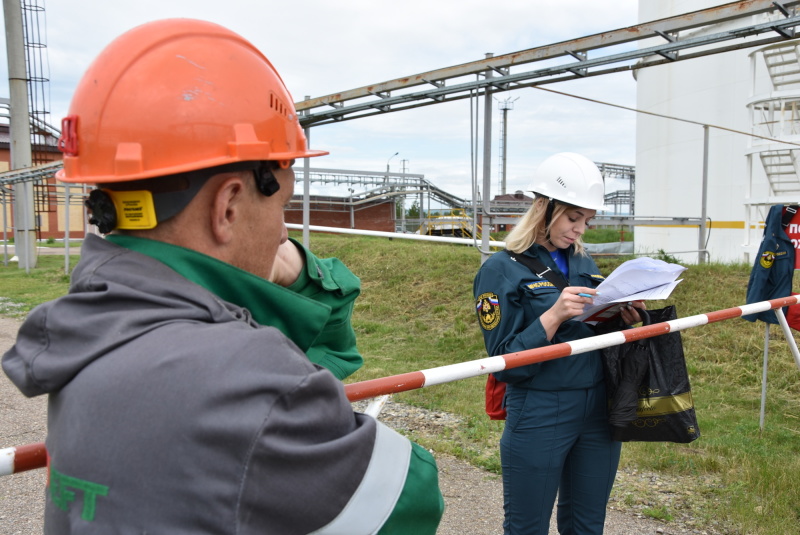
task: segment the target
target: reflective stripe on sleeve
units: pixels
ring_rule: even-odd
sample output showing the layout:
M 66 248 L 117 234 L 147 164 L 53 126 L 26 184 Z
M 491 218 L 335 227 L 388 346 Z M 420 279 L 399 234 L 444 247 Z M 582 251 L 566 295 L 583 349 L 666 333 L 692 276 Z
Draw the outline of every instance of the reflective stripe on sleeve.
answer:
M 412 448 L 410 441 L 378 421 L 376 428 L 376 439 L 371 459 L 360 485 L 340 514 L 327 525 L 310 535 L 339 535 L 372 534 L 377 533 L 392 513 L 404 487 L 409 467 Z

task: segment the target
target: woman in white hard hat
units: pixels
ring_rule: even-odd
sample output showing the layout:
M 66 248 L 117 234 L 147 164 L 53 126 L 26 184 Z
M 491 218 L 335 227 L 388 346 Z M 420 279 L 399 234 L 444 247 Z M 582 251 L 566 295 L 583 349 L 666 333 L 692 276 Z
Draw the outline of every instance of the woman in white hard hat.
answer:
M 503 478 L 506 534 L 547 534 L 553 505 L 558 494 L 558 529 L 561 534 L 602 534 L 606 507 L 617 469 L 622 443 L 611 441 L 601 351 L 593 351 L 494 373 L 498 380 L 507 383 L 505 402 L 507 414 L 505 429 L 500 443 Z M 506 251 L 494 255 L 484 263 L 474 279 L 474 296 L 488 354 L 500 355 L 594 336 L 594 326 L 572 319 L 582 314 L 603 278 L 591 257 L 585 251 L 580 239 L 592 219 L 605 202 L 602 176 L 592 161 L 575 153 L 559 153 L 545 160 L 536 171 L 530 190 L 536 194 L 533 205 L 506 239 Z M 641 321 L 637 310 L 631 306 L 622 311 L 622 318 L 628 325 Z

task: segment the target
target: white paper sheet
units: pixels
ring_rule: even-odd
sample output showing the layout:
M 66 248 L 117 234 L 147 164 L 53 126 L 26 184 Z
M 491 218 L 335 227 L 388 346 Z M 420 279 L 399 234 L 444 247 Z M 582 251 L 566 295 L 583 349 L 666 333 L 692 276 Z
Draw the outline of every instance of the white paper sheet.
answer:
M 597 287 L 598 295 L 593 298 L 593 303 L 585 306 L 584 313 L 574 319 L 595 323 L 609 319 L 619 312 L 619 306 L 612 306 L 616 303 L 626 303 L 630 301 L 666 299 L 681 280 L 675 280 L 686 268 L 682 266 L 647 257 L 643 257 L 624 262 Z

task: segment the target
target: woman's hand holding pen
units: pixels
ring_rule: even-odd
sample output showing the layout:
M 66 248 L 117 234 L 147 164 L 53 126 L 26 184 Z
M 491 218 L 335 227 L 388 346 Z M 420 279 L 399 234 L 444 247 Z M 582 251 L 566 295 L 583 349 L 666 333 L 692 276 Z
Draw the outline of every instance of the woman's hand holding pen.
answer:
M 586 287 L 565 287 L 554 305 L 543 314 L 540 318 L 547 334 L 548 340 L 552 338 L 561 323 L 570 319 L 583 313 L 585 305 L 592 303 L 592 299 L 597 293 L 595 289 Z

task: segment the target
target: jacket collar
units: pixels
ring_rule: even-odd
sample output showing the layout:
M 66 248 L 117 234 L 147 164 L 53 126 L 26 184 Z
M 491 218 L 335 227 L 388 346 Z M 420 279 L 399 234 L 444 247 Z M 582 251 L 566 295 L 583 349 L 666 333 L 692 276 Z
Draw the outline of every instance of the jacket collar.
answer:
M 311 346 L 325 326 L 331 313 L 329 306 L 310 299 L 232 265 L 193 250 L 158 241 L 125 235 L 112 234 L 106 237 L 107 240 L 120 246 L 151 257 L 166 265 L 187 279 L 197 284 L 224 300 L 247 309 L 258 324 L 277 328 L 305 352 Z

